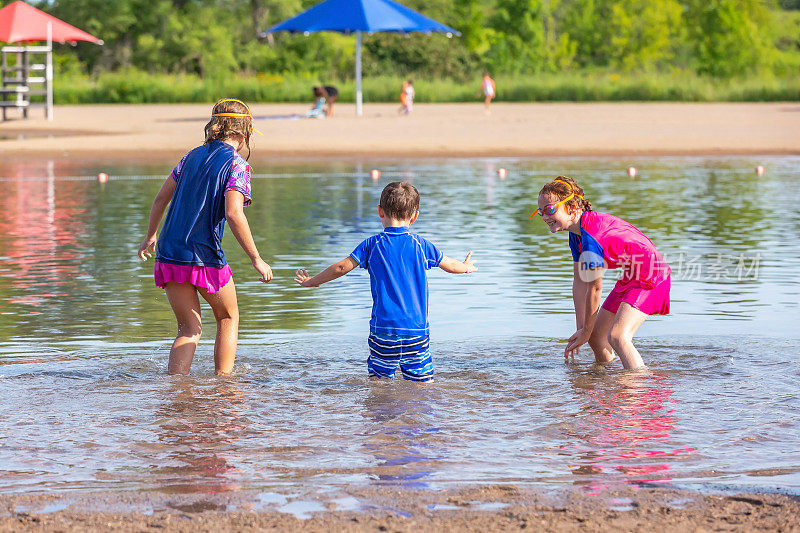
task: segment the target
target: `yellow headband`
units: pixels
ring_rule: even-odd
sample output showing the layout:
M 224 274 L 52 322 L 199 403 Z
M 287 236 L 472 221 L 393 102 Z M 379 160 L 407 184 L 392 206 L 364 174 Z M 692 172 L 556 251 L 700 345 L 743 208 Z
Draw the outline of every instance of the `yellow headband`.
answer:
M 569 187 L 572 196 L 573 195 L 579 198 L 583 199 L 583 196 L 576 193 L 572 185 L 565 181 L 564 180 L 556 179 L 557 180 L 553 180 L 553 182 L 559 182 L 563 183 Z
M 236 102 L 241 104 L 247 109 L 247 113 L 220 113 L 212 114 L 212 117 L 236 117 L 241 118 L 248 117 L 252 120 L 253 118 L 248 106 L 243 102 L 237 99 L 222 99 L 217 102 L 214 107 L 218 105 L 223 102 L 229 101 Z M 263 134 L 253 126 L 253 130 L 260 135 L 263 136 Z

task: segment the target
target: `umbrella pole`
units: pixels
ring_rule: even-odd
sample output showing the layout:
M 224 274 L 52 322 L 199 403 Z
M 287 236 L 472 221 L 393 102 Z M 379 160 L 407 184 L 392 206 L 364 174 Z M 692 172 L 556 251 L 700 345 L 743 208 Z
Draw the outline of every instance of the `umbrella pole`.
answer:
M 356 55 L 355 59 L 356 95 L 356 110 L 357 116 L 362 116 L 363 112 L 362 107 L 362 93 L 361 50 L 361 31 L 356 31 Z

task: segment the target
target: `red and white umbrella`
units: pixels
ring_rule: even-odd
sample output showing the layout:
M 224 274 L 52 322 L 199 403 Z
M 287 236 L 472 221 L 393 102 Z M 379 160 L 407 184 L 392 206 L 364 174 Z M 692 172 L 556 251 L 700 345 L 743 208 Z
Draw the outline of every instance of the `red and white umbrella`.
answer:
M 22 1 L 16 1 L 0 9 L 0 42 L 20 42 L 47 41 L 49 37 L 54 42 L 60 43 L 82 41 L 87 41 L 99 44 L 103 44 L 102 40 L 38 9 Z M 48 37 L 48 23 L 50 24 L 52 34 Z

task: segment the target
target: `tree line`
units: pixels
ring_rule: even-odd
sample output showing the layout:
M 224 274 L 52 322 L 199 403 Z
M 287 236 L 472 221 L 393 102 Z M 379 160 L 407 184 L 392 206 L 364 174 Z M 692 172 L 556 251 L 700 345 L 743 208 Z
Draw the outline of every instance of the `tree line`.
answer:
M 796 73 L 800 64 L 800 2 L 795 0 L 406 0 L 402 3 L 460 31 L 462 36 L 449 39 L 440 35 L 373 34 L 364 37 L 364 70 L 366 75 L 407 75 L 467 79 L 485 69 L 497 75 L 531 74 L 600 69 L 624 72 L 692 72 L 717 78 L 767 73 L 782 75 Z M 94 74 L 132 69 L 153 73 L 185 73 L 214 78 L 236 74 L 265 75 L 308 74 L 329 79 L 350 79 L 353 74 L 354 38 L 333 33 L 303 35 L 275 34 L 260 38 L 261 31 L 314 5 L 319 0 L 41 0 L 32 4 L 105 40 L 104 47 L 82 42 L 71 48 L 59 47 L 55 55 L 59 72 Z

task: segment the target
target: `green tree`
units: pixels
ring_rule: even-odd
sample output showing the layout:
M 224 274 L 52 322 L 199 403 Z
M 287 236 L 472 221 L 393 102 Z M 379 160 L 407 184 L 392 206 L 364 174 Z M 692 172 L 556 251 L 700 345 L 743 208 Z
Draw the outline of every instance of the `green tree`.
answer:
M 492 30 L 486 27 L 486 15 L 484 7 L 480 0 L 464 0 L 461 2 L 456 2 L 454 14 L 453 26 L 462 34 L 460 39 L 462 45 L 466 48 L 468 52 L 474 55 L 476 59 L 480 57 L 489 50 L 492 34 Z
M 486 55 L 487 61 L 494 71 L 515 72 L 536 72 L 543 71 L 546 59 L 544 23 L 545 7 L 542 0 L 497 0 L 494 13 L 490 20 L 490 26 L 495 32 L 490 49 Z
M 610 32 L 607 52 L 611 65 L 627 70 L 650 67 L 670 60 L 674 55 L 674 46 L 681 41 L 682 5 L 676 0 L 629 0 L 614 2 L 611 7 L 611 17 L 608 26 Z
M 61 0 L 52 2 L 42 2 L 38 7 L 96 36 L 106 43 L 102 46 L 85 43 L 77 45 L 76 52 L 79 58 L 91 73 L 94 69 L 110 70 L 131 67 L 135 46 L 142 35 L 151 34 L 162 26 L 164 17 L 169 13 L 172 6 L 168 0 L 116 0 L 112 2 L 105 0 Z
M 769 18 L 765 6 L 758 0 L 686 0 L 686 15 L 693 54 L 697 64 L 697 71 L 715 76 L 730 76 L 753 71 L 759 68 L 768 67 L 771 61 L 770 52 L 771 47 L 761 29 L 768 27 Z
M 676 0 L 574 0 L 566 10 L 564 16 L 564 26 L 576 43 L 576 61 L 583 66 L 593 65 L 614 67 L 628 70 L 651 67 L 658 64 L 667 62 L 673 58 L 684 39 L 682 27 L 682 5 Z
M 756 71 L 794 73 L 800 63 L 800 14 L 777 7 L 796 8 L 798 0 L 403 0 L 406 5 L 461 31 L 461 38 L 447 39 L 439 35 L 365 35 L 364 73 L 368 75 L 383 74 L 466 80 L 487 67 L 494 74 L 525 74 L 597 67 L 619 71 L 690 69 L 716 77 L 736 76 Z M 98 73 L 132 68 L 152 73 L 189 73 L 213 77 L 260 73 L 271 75 L 293 74 L 323 80 L 352 78 L 354 38 L 332 33 L 317 33 L 306 37 L 282 33 L 259 39 L 259 32 L 319 2 L 310 0 L 38 0 L 36 6 L 105 40 L 104 47 L 81 42 L 74 48 L 58 47 L 56 61 L 58 71 Z

